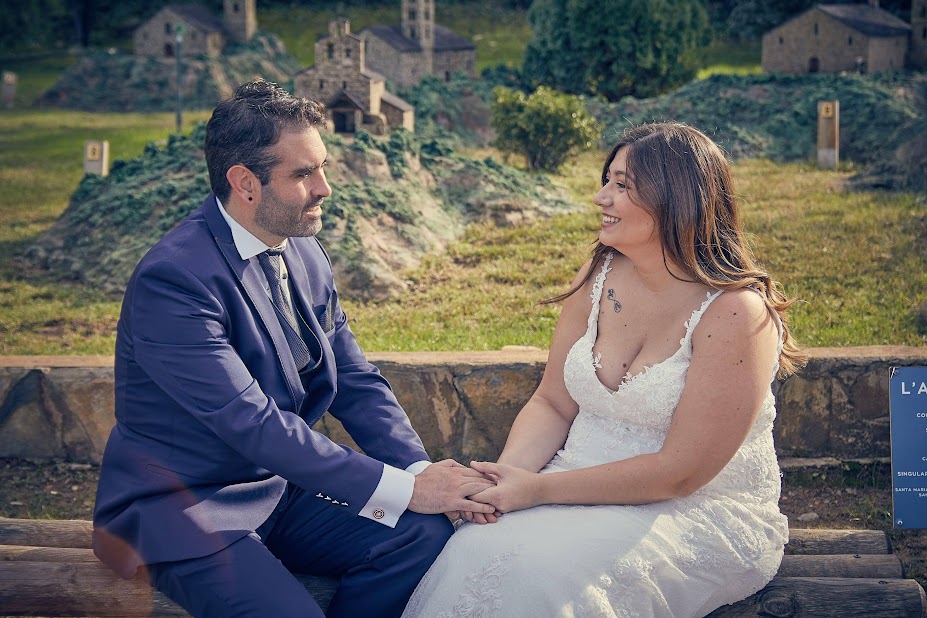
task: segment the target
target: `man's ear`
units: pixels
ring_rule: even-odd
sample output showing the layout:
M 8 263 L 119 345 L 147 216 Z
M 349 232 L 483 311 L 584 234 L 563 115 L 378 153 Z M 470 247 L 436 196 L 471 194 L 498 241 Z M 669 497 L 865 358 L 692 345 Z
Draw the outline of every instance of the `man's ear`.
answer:
M 260 201 L 261 191 L 261 183 L 253 172 L 243 165 L 238 164 L 229 168 L 226 174 L 226 177 L 231 187 L 231 193 L 244 203 L 256 203 Z

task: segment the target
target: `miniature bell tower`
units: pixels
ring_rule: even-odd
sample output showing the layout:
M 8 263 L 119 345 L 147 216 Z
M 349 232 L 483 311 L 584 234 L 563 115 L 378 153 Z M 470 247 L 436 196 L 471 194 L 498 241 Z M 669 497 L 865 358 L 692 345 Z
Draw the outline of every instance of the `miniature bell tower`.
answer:
M 911 5 L 911 25 L 912 27 L 908 61 L 911 67 L 921 69 L 927 69 L 927 0 L 912 0 Z
M 421 49 L 424 74 L 433 74 L 434 26 L 434 0 L 401 0 L 401 23 L 402 33 L 405 37 L 418 43 Z
M 232 40 L 241 43 L 245 43 L 251 40 L 257 28 L 256 11 L 256 0 L 224 0 L 224 25 Z

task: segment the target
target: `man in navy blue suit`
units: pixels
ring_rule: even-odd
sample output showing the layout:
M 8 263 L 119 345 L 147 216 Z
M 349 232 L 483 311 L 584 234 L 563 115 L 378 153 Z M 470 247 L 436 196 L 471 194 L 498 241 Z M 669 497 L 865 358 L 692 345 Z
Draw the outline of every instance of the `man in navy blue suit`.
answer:
M 244 85 L 217 106 L 207 126 L 205 153 L 213 193 L 189 217 L 157 243 L 141 261 L 128 284 L 118 326 L 115 367 L 116 421 L 104 454 L 94 516 L 93 548 L 97 556 L 126 579 L 145 571 L 151 582 L 195 616 L 323 616 L 320 608 L 288 570 L 339 576 L 341 582 L 328 611 L 329 616 L 399 616 L 413 589 L 453 532 L 447 515 L 459 511 L 492 512 L 492 507 L 467 499 L 493 483 L 451 459 L 433 465 L 387 383 L 359 348 L 338 302 L 330 261 L 315 236 L 322 227 L 323 200 L 333 192 L 324 177 L 327 154 L 317 128 L 324 124 L 324 107 L 261 80 Z M 327 410 L 340 420 L 365 454 L 335 443 L 311 428 Z

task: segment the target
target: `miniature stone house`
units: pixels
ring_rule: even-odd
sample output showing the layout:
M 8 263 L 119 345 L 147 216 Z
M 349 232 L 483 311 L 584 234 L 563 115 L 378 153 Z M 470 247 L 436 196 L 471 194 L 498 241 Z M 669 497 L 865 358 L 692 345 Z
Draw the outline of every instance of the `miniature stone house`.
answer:
M 295 95 L 321 101 L 327 106 L 330 122 L 337 133 L 352 133 L 361 129 L 373 134 L 385 134 L 390 128 L 402 127 L 414 132 L 414 108 L 404 100 L 386 91 L 384 76 L 367 68 L 364 41 L 358 36 L 350 32 L 350 21 L 344 18 L 338 18 L 329 23 L 329 35 L 319 39 L 315 46 L 315 64 L 302 70 L 294 76 Z
M 161 58 L 172 58 L 176 57 L 178 27 L 183 27 L 181 54 L 185 57 L 204 55 L 215 57 L 220 55 L 227 41 L 246 42 L 252 38 L 257 27 L 255 0 L 224 0 L 224 19 L 220 20 L 204 7 L 196 5 L 170 5 L 162 9 L 136 30 L 133 36 L 134 55 Z
M 907 67 L 918 68 L 927 67 L 927 0 L 912 0 L 912 23 L 908 23 L 879 8 L 877 0 L 872 0 L 867 4 L 819 4 L 764 34 L 762 42 L 762 68 L 764 72 L 789 73 L 800 73 L 856 71 L 869 73 L 897 70 Z
M 392 83 L 405 87 L 416 85 L 427 75 L 434 75 L 447 80 L 457 71 L 475 78 L 476 53 L 473 43 L 445 27 L 435 23 L 434 0 L 401 0 L 401 23 L 397 25 L 374 25 L 363 30 L 360 34 L 365 43 L 368 62 L 368 68 L 382 74 Z

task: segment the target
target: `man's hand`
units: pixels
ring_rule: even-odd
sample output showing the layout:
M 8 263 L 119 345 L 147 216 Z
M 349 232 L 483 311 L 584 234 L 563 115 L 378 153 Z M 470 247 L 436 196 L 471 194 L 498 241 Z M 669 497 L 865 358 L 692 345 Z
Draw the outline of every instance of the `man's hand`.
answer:
M 448 513 L 454 511 L 466 511 L 484 513 L 493 513 L 496 509 L 491 505 L 473 501 L 467 497 L 494 486 L 494 482 L 475 470 L 466 467 L 451 459 L 447 459 L 430 465 L 415 477 L 413 493 L 408 507 L 410 511 L 426 514 Z
M 493 504 L 498 512 L 505 513 L 533 507 L 542 503 L 539 474 L 508 465 L 486 462 L 471 462 L 471 468 L 491 478 L 496 482 L 494 486 L 479 494 L 473 495 L 473 500 Z

